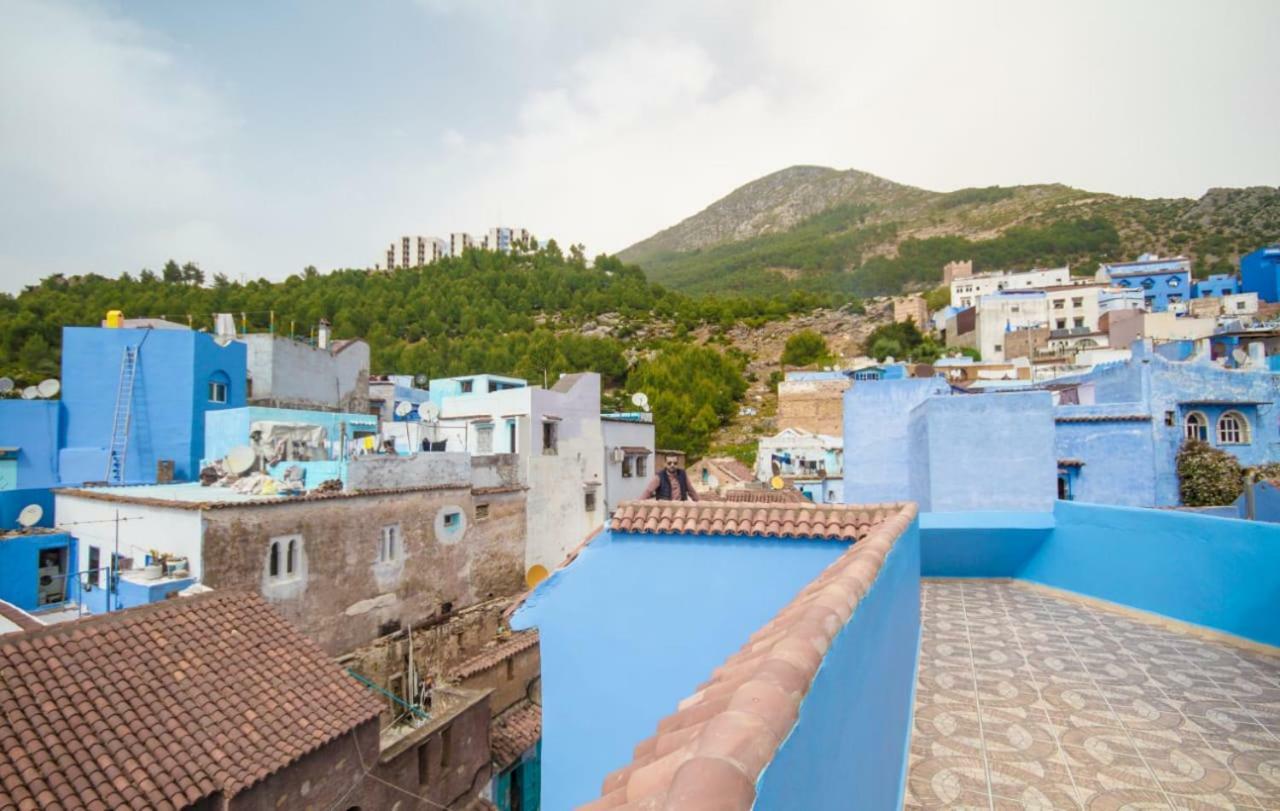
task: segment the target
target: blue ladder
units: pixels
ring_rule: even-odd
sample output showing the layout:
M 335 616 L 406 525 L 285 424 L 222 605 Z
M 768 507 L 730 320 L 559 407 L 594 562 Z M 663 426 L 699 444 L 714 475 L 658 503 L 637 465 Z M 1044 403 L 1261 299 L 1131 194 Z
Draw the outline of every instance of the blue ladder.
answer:
M 136 377 L 138 356 L 140 347 L 128 346 L 124 350 L 120 370 L 116 402 L 113 417 L 111 442 L 108 453 L 106 481 L 110 484 L 124 484 L 125 467 L 130 429 L 134 385 Z

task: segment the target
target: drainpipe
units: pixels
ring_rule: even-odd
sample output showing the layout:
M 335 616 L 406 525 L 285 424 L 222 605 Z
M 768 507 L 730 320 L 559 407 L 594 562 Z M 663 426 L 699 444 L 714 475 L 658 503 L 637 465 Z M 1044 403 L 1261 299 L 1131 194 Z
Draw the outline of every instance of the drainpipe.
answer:
M 1255 520 L 1256 512 L 1256 495 L 1255 488 L 1258 477 L 1258 470 L 1249 470 L 1244 477 L 1244 482 L 1245 518 L 1248 520 Z

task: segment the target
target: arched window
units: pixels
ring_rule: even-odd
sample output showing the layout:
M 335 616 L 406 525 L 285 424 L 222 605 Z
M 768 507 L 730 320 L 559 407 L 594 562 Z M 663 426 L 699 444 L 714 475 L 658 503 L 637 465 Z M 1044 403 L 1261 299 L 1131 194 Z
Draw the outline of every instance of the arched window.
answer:
M 1218 443 L 1223 445 L 1232 444 L 1246 444 L 1250 443 L 1249 424 L 1246 418 L 1238 412 L 1228 411 L 1219 418 L 1217 425 Z
M 1208 421 L 1205 415 L 1201 412 L 1195 411 L 1187 414 L 1184 421 L 1184 432 L 1187 439 L 1204 441 L 1208 442 Z
M 297 552 L 297 540 L 289 540 L 286 567 L 286 574 L 293 574 L 296 568 Z
M 279 542 L 274 542 L 270 545 L 269 562 L 269 575 L 272 577 L 278 577 L 280 570 L 280 546 Z
M 208 380 L 208 402 L 218 404 L 226 404 L 228 400 L 230 388 L 230 378 L 225 372 L 215 371 L 210 376 Z

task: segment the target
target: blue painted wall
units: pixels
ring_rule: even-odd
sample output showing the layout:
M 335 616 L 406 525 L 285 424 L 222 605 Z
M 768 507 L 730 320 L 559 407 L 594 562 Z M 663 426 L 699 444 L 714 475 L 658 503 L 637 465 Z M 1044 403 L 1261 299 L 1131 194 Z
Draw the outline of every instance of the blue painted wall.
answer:
M 330 479 L 339 479 L 346 483 L 346 463 L 338 457 L 341 451 L 344 432 L 350 448 L 357 430 L 377 433 L 378 418 L 370 414 L 330 412 L 250 406 L 209 413 L 205 419 L 204 463 L 225 457 L 233 448 L 250 444 L 250 434 L 252 423 L 260 421 L 297 422 L 325 427 L 332 459 L 302 462 L 284 461 L 269 468 L 268 473 L 281 476 L 287 468 L 296 465 L 303 469 L 305 487 L 310 488 Z
M 917 502 L 922 511 L 949 512 L 976 510 L 1048 511 L 1056 497 L 1056 466 L 1052 396 L 1047 392 L 1035 391 L 992 395 L 973 395 L 929 398 L 910 412 L 910 498 Z
M 1241 289 L 1236 276 L 1229 274 L 1216 274 L 1194 283 L 1195 298 L 1220 297 L 1237 293 Z
M 428 392 L 431 401 L 439 405 L 448 397 L 467 396 L 471 394 L 485 394 L 490 392 L 491 388 L 495 391 L 513 388 L 522 388 L 528 385 L 526 380 L 496 375 L 481 374 L 468 376 L 434 379 L 430 380 Z M 471 381 L 471 391 L 462 392 L 463 381 Z
M 14 482 L 0 481 L 0 490 L 24 488 L 54 487 L 58 484 L 58 455 L 62 424 L 62 408 L 59 400 L 34 400 L 0 399 L 0 447 L 19 447 Z
M 800 709 L 798 722 L 758 779 L 756 808 L 765 809 L 878 809 L 897 811 L 901 806 L 910 737 L 920 633 L 919 526 L 914 522 L 889 554 L 879 576 L 847 624 L 834 640 Z
M 1077 459 L 1085 461 L 1072 484 L 1074 501 L 1137 506 L 1151 506 L 1157 503 L 1156 470 L 1153 460 L 1155 449 L 1152 424 L 1148 422 L 1113 421 L 1109 422 L 1063 422 L 1056 425 L 1056 454 L 1058 459 Z M 1058 412 L 1065 415 L 1132 413 L 1132 409 L 1112 407 L 1059 407 Z
M 140 346 L 139 365 L 135 386 L 126 473 L 127 482 L 154 482 L 157 460 L 173 459 L 176 479 L 191 480 L 198 474 L 198 464 L 204 453 L 204 422 L 206 413 L 245 405 L 246 347 L 237 341 L 220 347 L 210 335 L 186 330 L 149 330 L 66 327 L 63 332 L 63 401 L 66 421 L 65 444 L 60 456 L 60 471 L 64 483 L 104 480 L 123 351 L 126 346 Z M 227 403 L 209 403 L 208 381 L 215 377 L 228 383 Z
M 38 601 L 38 568 L 40 551 L 46 549 L 67 548 L 67 573 L 76 572 L 76 547 L 68 533 L 53 533 L 32 533 L 0 537 L 0 600 L 11 603 L 28 612 L 41 608 Z
M 1242 257 L 1240 265 L 1241 273 L 1241 288 L 1243 292 L 1257 292 L 1261 301 L 1274 302 L 1280 301 L 1280 246 L 1268 246 L 1254 251 Z
M 31 488 L 0 491 L 0 531 L 15 529 L 19 527 L 17 519 L 22 509 L 31 504 L 36 504 L 42 508 L 42 518 L 35 526 L 52 527 L 54 523 L 54 497 L 51 488 Z
M 1144 300 L 1149 310 L 1159 312 L 1167 310 L 1170 303 L 1178 301 L 1184 302 L 1192 298 L 1194 292 L 1191 283 L 1189 260 L 1170 259 L 1145 262 L 1105 265 L 1115 286 L 1143 290 Z
M 1180 512 L 1057 501 L 1052 528 L 1038 533 L 1014 526 L 927 526 L 922 532 L 922 571 L 925 576 L 1015 577 L 1110 601 L 1273 645 L 1280 641 L 1280 526 Z
M 543 682 L 542 807 L 564 810 L 598 797 L 606 774 L 630 762 L 634 744 L 654 734 L 658 720 L 672 713 L 723 662 L 848 547 L 843 543 L 613 534 L 605 531 L 586 547 L 573 564 L 544 581 L 513 618 L 513 628 L 539 627 Z
M 152 583 L 139 583 L 126 578 L 116 577 L 114 589 L 102 587 L 81 590 L 79 599 L 86 610 L 92 614 L 101 614 L 148 604 L 166 599 L 168 595 L 182 590 L 193 584 L 195 578 L 169 579 Z M 104 571 L 100 577 L 104 587 L 111 580 L 110 575 Z M 110 564 L 108 559 L 103 565 Z
M 950 385 L 939 379 L 909 379 L 855 383 L 844 395 L 843 429 L 844 433 L 844 503 L 871 503 L 904 500 L 910 497 L 910 461 L 908 451 L 911 410 L 931 396 L 950 394 Z

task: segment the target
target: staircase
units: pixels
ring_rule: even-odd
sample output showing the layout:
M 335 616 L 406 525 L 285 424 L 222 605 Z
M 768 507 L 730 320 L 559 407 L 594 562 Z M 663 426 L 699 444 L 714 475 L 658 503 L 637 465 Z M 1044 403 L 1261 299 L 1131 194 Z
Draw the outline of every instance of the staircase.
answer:
M 108 454 L 106 479 L 109 484 L 123 484 L 130 429 L 134 385 L 136 377 L 139 347 L 127 346 L 124 350 L 121 363 L 116 402 L 113 416 L 111 441 Z

